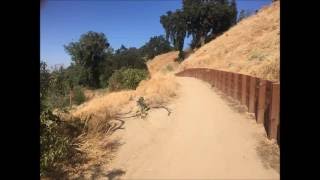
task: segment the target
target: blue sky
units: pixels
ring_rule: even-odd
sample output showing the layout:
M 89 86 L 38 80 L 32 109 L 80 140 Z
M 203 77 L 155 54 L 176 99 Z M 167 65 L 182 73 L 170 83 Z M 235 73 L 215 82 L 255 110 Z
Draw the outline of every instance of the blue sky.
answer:
M 106 36 L 109 42 L 114 49 L 119 48 L 122 44 L 128 47 L 139 47 L 148 41 L 151 36 L 165 34 L 160 22 L 160 16 L 164 14 L 169 10 L 173 11 L 182 7 L 182 0 L 47 0 L 41 10 L 40 21 L 40 55 L 41 59 L 47 62 L 50 67 L 56 64 L 63 64 L 67 66 L 71 63 L 70 57 L 64 50 L 63 45 L 67 44 L 72 41 L 77 41 L 81 34 L 90 31 L 103 32 Z M 244 9 L 254 10 L 259 9 L 263 6 L 271 3 L 271 0 L 237 0 L 237 5 L 239 10 Z M 186 39 L 185 48 L 189 45 L 190 39 Z

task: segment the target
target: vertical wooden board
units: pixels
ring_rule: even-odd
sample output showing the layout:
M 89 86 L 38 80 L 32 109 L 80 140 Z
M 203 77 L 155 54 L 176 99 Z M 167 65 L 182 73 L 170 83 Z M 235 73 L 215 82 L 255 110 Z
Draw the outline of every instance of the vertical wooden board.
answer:
M 214 76 L 215 78 L 214 74 L 215 72 L 213 69 L 210 73 L 210 78 L 211 76 L 210 82 L 211 80 L 211 86 L 215 86 L 214 81 Z
M 221 75 L 220 79 L 221 77 L 220 82 L 220 90 L 223 91 L 224 85 L 223 86 L 224 82 L 224 73 L 225 72 L 221 71 Z
M 234 73 L 230 72 L 230 87 L 229 94 L 232 98 L 233 97 L 234 87 Z
M 210 75 L 210 71 L 208 70 L 207 69 L 206 76 L 207 74 L 207 79 L 206 79 L 209 84 L 211 85 L 210 79 L 211 79 Z
M 238 88 L 237 92 L 238 90 L 237 97 L 238 101 L 241 102 L 242 87 L 242 74 L 238 74 Z
M 218 71 L 216 69 L 214 72 L 214 84 L 216 88 L 217 86 Z
M 226 75 L 227 75 L 225 71 L 223 71 L 222 74 L 222 92 L 225 93 L 226 91 Z
M 270 121 L 269 134 L 269 138 L 272 139 L 277 139 L 277 134 L 279 121 L 280 107 L 280 84 L 278 83 L 273 83 L 272 86 L 271 104 L 270 111 L 270 118 L 269 123 Z
M 229 76 L 229 72 L 226 72 L 226 76 L 225 85 L 226 83 L 225 91 L 226 95 L 228 95 L 229 89 L 229 78 L 230 80 Z
M 247 84 L 246 91 L 246 104 L 247 108 L 249 108 L 249 104 L 250 92 L 250 77 L 252 76 L 248 76 L 245 78 L 247 78 L 246 82 L 247 80 L 246 86 Z
M 264 121 L 264 125 L 266 132 L 269 138 L 270 121 L 269 123 L 270 117 L 270 111 L 272 95 L 272 82 L 270 81 L 266 81 L 266 91 L 265 106 Z
M 210 76 L 209 82 L 210 80 L 210 84 L 213 88 L 214 84 L 214 80 L 213 82 L 214 76 L 214 70 L 211 70 L 209 73 L 209 78 Z
M 256 120 L 257 120 L 258 114 L 258 104 L 259 94 L 260 82 L 260 78 L 256 78 L 255 94 L 254 111 Z
M 221 85 L 222 77 L 221 79 L 222 75 L 221 71 L 218 71 L 218 89 L 221 90 Z
M 221 87 L 221 71 L 218 71 L 218 81 L 217 79 L 218 84 L 218 88 L 220 91 Z
M 247 76 L 246 75 L 242 75 L 242 88 L 241 92 L 242 90 L 241 97 L 241 103 L 242 105 L 246 105 L 246 99 L 247 91 L 246 93 L 247 81 Z
M 219 71 L 219 86 L 218 84 L 219 88 L 220 92 L 222 88 L 221 83 L 222 85 L 222 73 L 223 72 Z
M 258 98 L 258 102 L 257 119 L 257 123 L 262 123 L 263 125 L 264 121 L 265 108 L 266 92 L 266 81 L 264 80 L 260 80 L 259 85 Z
M 226 72 L 224 72 L 224 88 L 223 92 L 226 94 L 227 94 L 228 86 L 228 73 Z
M 226 72 L 226 92 L 225 90 L 226 95 L 228 95 L 229 97 L 230 89 L 230 72 Z
M 256 93 L 255 95 L 256 91 L 256 78 L 254 77 L 250 77 L 250 83 L 249 98 L 249 108 L 248 106 L 249 113 L 255 113 L 255 103 Z
M 238 80 L 239 74 L 235 73 L 234 75 L 233 90 L 233 98 L 236 100 L 238 100 L 237 93 L 238 95 L 238 84 L 239 86 Z

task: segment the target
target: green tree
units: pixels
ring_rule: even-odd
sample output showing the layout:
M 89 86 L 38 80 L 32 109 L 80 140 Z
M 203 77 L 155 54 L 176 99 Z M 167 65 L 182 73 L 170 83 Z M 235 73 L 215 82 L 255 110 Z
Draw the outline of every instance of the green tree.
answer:
M 113 70 L 117 70 L 123 68 L 130 68 L 143 69 L 147 69 L 147 67 L 146 65 L 139 49 L 133 47 L 127 48 L 126 47 L 122 45 L 119 49 L 117 49 L 115 54 L 114 54 L 112 62 Z
M 164 36 L 160 35 L 162 36 L 157 36 L 151 37 L 149 41 L 144 45 L 140 48 L 142 55 L 148 60 L 149 60 L 160 54 L 162 54 L 170 51 L 174 48 L 172 48 L 169 41 L 164 38 Z
M 70 43 L 64 46 L 67 53 L 69 53 L 73 62 L 77 65 L 83 66 L 86 70 L 86 75 L 88 80 L 87 85 L 91 87 L 98 88 L 100 84 L 99 79 L 100 76 L 99 65 L 105 60 L 106 52 L 109 46 L 107 39 L 103 33 L 99 33 L 90 31 L 80 36 L 79 41 Z
M 184 41 L 186 34 L 187 27 L 185 13 L 179 9 L 174 12 L 169 11 L 168 10 L 167 15 L 162 15 L 160 18 L 160 22 L 165 30 L 166 32 L 166 37 L 173 45 L 175 49 L 179 51 L 179 59 L 183 59 L 183 49 Z
M 198 47 L 202 45 L 206 42 L 216 37 L 220 34 L 225 31 L 231 26 L 236 23 L 237 12 L 236 3 L 234 0 L 230 1 L 226 0 L 211 0 L 202 2 L 194 0 L 184 0 L 183 3 L 183 9 L 186 15 L 187 23 L 187 35 L 192 37 L 192 42 L 191 44 L 192 48 Z

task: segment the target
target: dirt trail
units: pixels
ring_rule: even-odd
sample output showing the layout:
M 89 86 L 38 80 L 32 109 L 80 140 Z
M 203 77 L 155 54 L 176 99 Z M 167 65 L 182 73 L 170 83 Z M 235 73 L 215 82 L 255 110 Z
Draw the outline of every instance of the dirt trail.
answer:
M 179 96 L 170 107 L 174 112 L 168 117 L 166 111 L 160 109 L 152 110 L 146 120 L 133 119 L 126 121 L 125 130 L 117 131 L 112 138 L 122 137 L 118 140 L 123 143 L 111 166 L 115 173 L 122 172 L 121 179 L 161 179 L 165 178 L 178 179 L 279 179 L 279 173 L 274 169 L 264 165 L 265 163 L 259 154 L 257 150 L 261 141 L 265 139 L 265 135 L 263 127 L 244 115 L 233 111 L 226 101 L 221 98 L 217 92 L 210 87 L 210 85 L 194 78 L 177 78 L 181 85 Z

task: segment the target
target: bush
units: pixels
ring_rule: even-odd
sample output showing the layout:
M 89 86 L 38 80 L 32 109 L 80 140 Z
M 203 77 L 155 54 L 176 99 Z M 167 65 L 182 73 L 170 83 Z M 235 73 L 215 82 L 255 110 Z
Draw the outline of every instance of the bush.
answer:
M 148 76 L 148 71 L 140 69 L 133 69 L 130 68 L 126 69 L 122 69 L 115 71 L 112 75 L 109 80 L 109 88 L 111 91 L 125 89 L 134 89 L 138 86 L 139 82 L 147 78 Z
M 60 117 L 54 114 L 49 110 L 44 110 L 40 115 L 40 176 L 47 176 L 49 177 L 54 176 L 57 174 L 61 174 L 66 169 L 63 169 L 64 165 L 68 165 L 77 161 L 77 156 L 79 152 L 76 148 L 76 143 L 78 143 L 77 137 L 82 134 L 86 132 L 85 126 L 84 122 L 77 118 L 70 118 L 67 120 L 62 121 Z
M 59 130 L 59 126 L 61 122 L 58 116 L 54 115 L 50 110 L 45 110 L 47 111 L 42 112 L 40 116 L 40 175 L 44 175 L 49 171 L 57 168 L 57 163 L 61 161 L 66 158 L 69 154 L 70 153 L 68 153 L 71 147 L 70 140 L 67 136 L 63 136 L 60 132 Z
M 86 99 L 84 92 L 82 88 L 83 87 L 77 86 L 73 89 L 74 96 L 73 99 L 75 104 L 78 105 L 84 102 Z

